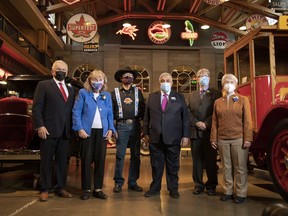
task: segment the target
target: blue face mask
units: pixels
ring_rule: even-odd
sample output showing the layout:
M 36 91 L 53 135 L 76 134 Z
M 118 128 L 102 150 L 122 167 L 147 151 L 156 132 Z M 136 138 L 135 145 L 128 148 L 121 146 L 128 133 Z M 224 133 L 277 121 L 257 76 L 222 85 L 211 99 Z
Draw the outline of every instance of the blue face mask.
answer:
M 160 85 L 161 90 L 165 93 L 168 93 L 171 89 L 171 84 L 167 82 L 161 83 L 161 87 Z
M 91 84 L 92 88 L 98 91 L 102 88 L 103 84 L 103 81 L 98 81 L 100 82 L 92 82 Z
M 201 77 L 199 78 L 199 82 L 201 86 L 208 86 L 209 84 L 210 78 L 206 76 Z

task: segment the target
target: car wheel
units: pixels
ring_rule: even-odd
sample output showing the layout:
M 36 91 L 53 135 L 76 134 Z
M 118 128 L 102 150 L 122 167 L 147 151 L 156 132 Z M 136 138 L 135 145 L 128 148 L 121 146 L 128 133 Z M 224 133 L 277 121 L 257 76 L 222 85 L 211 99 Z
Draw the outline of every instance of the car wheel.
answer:
M 288 201 L 288 120 L 286 120 L 279 123 L 272 134 L 272 136 L 269 143 L 268 150 L 268 166 L 270 174 L 277 189 L 279 193 L 284 199 L 284 200 Z

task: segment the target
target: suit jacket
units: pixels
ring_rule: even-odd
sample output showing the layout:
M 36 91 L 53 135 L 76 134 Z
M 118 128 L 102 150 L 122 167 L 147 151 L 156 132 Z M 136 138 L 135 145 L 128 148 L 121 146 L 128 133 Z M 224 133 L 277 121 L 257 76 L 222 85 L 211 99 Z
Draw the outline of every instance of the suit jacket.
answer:
M 100 114 L 103 130 L 103 138 L 109 129 L 115 132 L 113 117 L 112 104 L 111 96 L 109 92 L 104 92 L 106 91 L 101 92 L 96 101 L 93 92 L 89 92 L 85 89 L 81 89 L 76 100 L 72 111 L 73 113 L 73 130 L 78 131 L 84 129 L 87 134 L 91 136 L 91 129 L 96 111 L 97 106 L 98 107 Z
M 190 131 L 191 139 L 195 139 L 203 137 L 204 133 L 204 132 L 200 130 L 195 126 L 197 122 L 201 121 L 205 123 L 206 127 L 206 132 L 207 136 L 210 136 L 210 133 L 212 121 L 213 108 L 215 100 L 221 97 L 222 93 L 219 91 L 215 89 L 211 88 L 209 88 L 205 93 L 201 99 L 199 90 L 195 91 L 192 92 L 189 97 L 189 103 L 188 107 L 190 112 Z
M 33 118 L 34 128 L 38 128 L 42 126 L 46 127 L 49 133 L 49 137 L 55 138 L 60 137 L 64 134 L 68 138 L 70 139 L 72 127 L 71 129 L 72 112 L 73 102 L 74 104 L 75 93 L 72 87 L 66 84 L 69 94 L 68 98 L 66 103 L 64 99 L 56 82 L 53 79 L 49 80 L 40 81 L 37 86 L 34 94 L 33 105 Z
M 171 90 L 168 103 L 164 112 L 162 111 L 161 106 L 161 90 L 150 94 L 147 103 L 145 111 L 144 119 L 143 130 L 144 135 L 150 135 L 150 143 L 159 143 L 162 134 L 164 144 L 173 145 L 180 145 L 182 137 L 189 137 L 189 116 L 187 107 L 184 96 L 180 93 Z

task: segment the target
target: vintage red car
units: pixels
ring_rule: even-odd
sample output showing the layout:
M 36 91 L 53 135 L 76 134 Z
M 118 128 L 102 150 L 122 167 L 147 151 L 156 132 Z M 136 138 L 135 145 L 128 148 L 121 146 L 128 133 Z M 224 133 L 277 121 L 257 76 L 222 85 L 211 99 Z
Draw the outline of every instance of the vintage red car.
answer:
M 250 32 L 227 48 L 224 53 L 224 63 L 225 73 L 232 73 L 236 75 L 239 81 L 238 90 L 240 94 L 245 95 L 250 99 L 254 133 L 254 139 L 250 151 L 252 153 L 254 160 L 258 167 L 263 168 L 268 168 L 274 183 L 278 191 L 283 198 L 288 202 L 288 70 L 287 52 L 288 42 L 288 31 L 279 29 L 277 25 L 272 26 L 262 26 Z

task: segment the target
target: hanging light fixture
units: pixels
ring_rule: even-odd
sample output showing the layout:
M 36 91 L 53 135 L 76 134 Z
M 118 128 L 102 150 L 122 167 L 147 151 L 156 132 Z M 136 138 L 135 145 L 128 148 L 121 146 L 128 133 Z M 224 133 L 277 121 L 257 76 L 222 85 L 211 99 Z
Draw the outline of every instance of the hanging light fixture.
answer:
M 246 31 L 247 29 L 245 25 L 244 24 L 238 28 L 240 29 L 238 30 Z
M 164 23 L 162 26 L 163 28 L 167 28 L 166 29 L 171 27 L 172 26 L 168 23 Z
M 131 25 L 127 19 L 122 25 L 124 27 L 131 27 Z
M 210 28 L 210 26 L 206 24 L 203 24 L 201 27 L 201 29 L 206 30 Z

